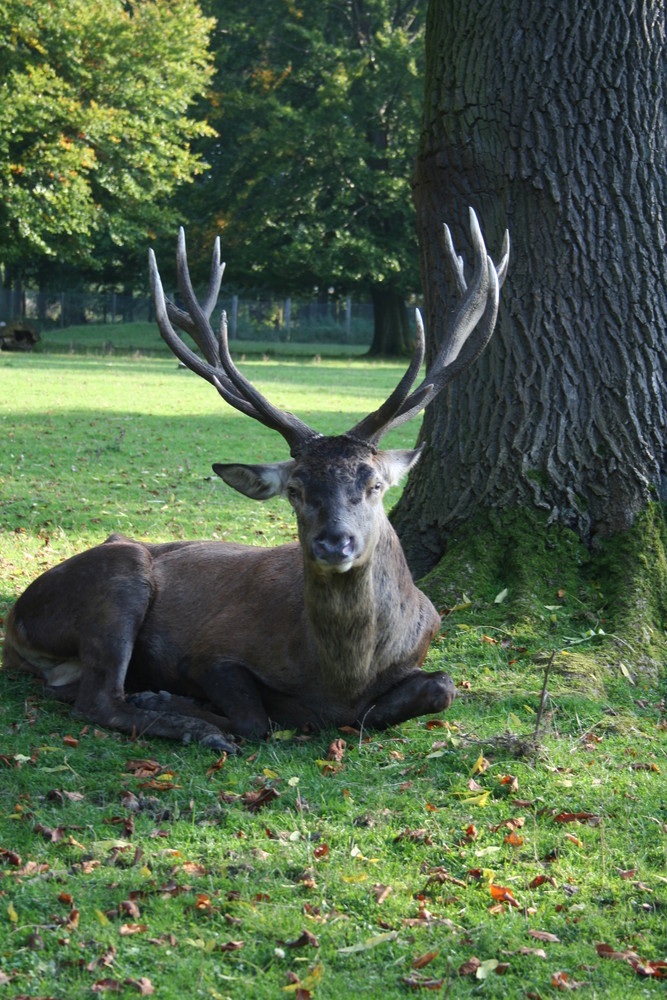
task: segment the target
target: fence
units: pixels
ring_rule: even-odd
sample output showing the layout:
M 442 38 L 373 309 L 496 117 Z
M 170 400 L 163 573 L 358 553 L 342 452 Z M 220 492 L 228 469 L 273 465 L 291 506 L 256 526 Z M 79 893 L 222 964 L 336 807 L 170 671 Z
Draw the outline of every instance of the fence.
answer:
M 313 342 L 328 343 L 371 344 L 373 332 L 373 306 L 369 303 L 331 297 L 324 301 L 304 301 L 291 298 L 232 296 L 220 303 L 212 321 L 217 324 L 220 308 L 227 311 L 230 339 L 304 343 Z M 150 297 L 112 293 L 20 291 L 0 289 L 0 323 L 19 318 L 32 324 L 41 332 L 73 326 L 128 323 L 133 322 L 154 322 L 154 307 Z

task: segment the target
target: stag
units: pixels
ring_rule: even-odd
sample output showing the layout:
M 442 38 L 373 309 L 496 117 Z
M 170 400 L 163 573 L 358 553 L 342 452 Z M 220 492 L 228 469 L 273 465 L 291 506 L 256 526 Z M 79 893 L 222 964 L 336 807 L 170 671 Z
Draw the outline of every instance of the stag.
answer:
M 212 469 L 232 488 L 258 501 L 283 494 L 295 510 L 299 542 L 268 549 L 207 540 L 146 544 L 117 534 L 43 573 L 20 596 L 7 618 L 3 665 L 39 676 L 50 694 L 73 705 L 73 713 L 89 721 L 130 734 L 198 741 L 206 746 L 234 751 L 233 737 L 262 737 L 273 725 L 311 729 L 343 724 L 385 728 L 413 717 L 447 710 L 456 693 L 449 675 L 421 669 L 429 646 L 440 625 L 440 616 L 428 598 L 414 585 L 399 540 L 383 509 L 382 495 L 416 463 L 422 450 L 379 450 L 381 437 L 420 412 L 455 377 L 478 357 L 492 334 L 509 257 L 508 234 L 497 269 L 487 254 L 477 218 L 470 212 L 474 266 L 469 284 L 447 227 L 443 227 L 444 256 L 458 290 L 458 301 L 423 381 L 413 389 L 425 352 L 424 328 L 418 313 L 415 353 L 399 384 L 381 406 L 340 436 L 322 436 L 293 414 L 277 408 L 248 381 L 230 357 L 225 316 L 216 337 L 210 324 L 224 270 L 216 240 L 208 291 L 202 303 L 195 296 L 189 274 L 183 229 L 179 236 L 177 259 L 178 282 L 185 310 L 165 298 L 154 254 L 148 256 L 159 333 L 182 363 L 214 386 L 226 403 L 282 435 L 290 449 L 289 460 L 261 465 L 215 464 Z M 201 353 L 192 350 L 175 328 L 189 334 Z

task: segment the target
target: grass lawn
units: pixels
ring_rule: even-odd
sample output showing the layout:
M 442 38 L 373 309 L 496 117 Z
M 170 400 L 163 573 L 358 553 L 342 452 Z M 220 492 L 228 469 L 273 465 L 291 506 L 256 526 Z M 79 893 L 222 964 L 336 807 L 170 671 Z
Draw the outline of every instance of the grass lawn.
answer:
M 71 719 L 67 707 L 45 700 L 32 680 L 0 673 L 0 996 L 72 999 L 98 994 L 174 998 L 402 998 L 421 991 L 452 997 L 550 997 L 572 989 L 583 997 L 664 996 L 667 952 L 667 722 L 660 692 L 643 684 L 621 639 L 604 633 L 604 602 L 596 579 L 573 588 L 548 567 L 534 614 L 513 605 L 511 578 L 454 600 L 436 573 L 425 586 L 445 617 L 427 663 L 452 673 L 461 695 L 444 719 L 418 719 L 381 734 L 328 731 L 315 737 L 280 731 L 224 760 L 204 748 L 126 737 Z M 26 584 L 47 567 L 117 531 L 152 540 L 213 537 L 273 546 L 295 537 L 287 502 L 254 503 L 226 488 L 210 471 L 212 461 L 261 461 L 287 457 L 281 438 L 227 408 L 212 389 L 166 356 L 89 351 L 0 356 L 0 620 Z M 387 395 L 404 366 L 345 359 L 302 360 L 270 358 L 245 362 L 244 371 L 270 398 L 328 434 L 344 431 Z M 415 424 L 395 431 L 387 445 L 411 446 Z M 340 762 L 325 759 L 334 738 L 346 741 Z M 547 664 L 546 702 L 535 737 Z

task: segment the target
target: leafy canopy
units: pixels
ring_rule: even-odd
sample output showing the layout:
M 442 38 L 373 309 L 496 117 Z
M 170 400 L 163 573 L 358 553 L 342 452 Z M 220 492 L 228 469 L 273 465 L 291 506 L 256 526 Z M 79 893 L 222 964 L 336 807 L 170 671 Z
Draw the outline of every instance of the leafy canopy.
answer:
M 203 159 L 189 148 L 191 141 L 212 134 L 204 120 L 193 117 L 193 101 L 205 92 L 212 71 L 207 47 L 212 22 L 203 16 L 195 0 L 68 0 L 67 4 L 38 0 L 6 0 L 0 7 L 0 226 L 0 261 L 23 267 L 46 257 L 95 268 L 99 261 L 101 244 L 110 249 L 145 242 L 148 232 L 172 223 L 168 200 L 176 188 L 203 170 Z
M 247 5 L 237 0 L 207 0 L 207 10 L 218 19 L 214 43 L 217 69 L 211 118 L 221 139 L 203 144 L 212 169 L 199 185 L 199 201 L 187 205 L 189 225 L 201 228 L 196 243 L 206 245 L 220 231 L 232 279 L 292 288 L 335 285 L 339 290 L 366 289 L 382 284 L 405 289 L 415 288 L 417 253 L 410 183 L 422 109 L 423 5 L 413 0 L 343 0 L 336 4 L 301 4 L 285 0 L 264 0 L 249 19 Z

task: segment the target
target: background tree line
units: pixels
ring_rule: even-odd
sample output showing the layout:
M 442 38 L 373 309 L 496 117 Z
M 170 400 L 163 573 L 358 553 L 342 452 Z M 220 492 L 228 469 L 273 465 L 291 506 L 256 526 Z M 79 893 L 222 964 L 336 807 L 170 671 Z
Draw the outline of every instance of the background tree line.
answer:
M 176 225 L 187 225 L 194 272 L 203 271 L 214 235 L 221 234 L 230 277 L 237 287 L 272 288 L 284 294 L 333 288 L 337 294 L 361 293 L 372 297 L 377 319 L 374 352 L 406 349 L 412 337 L 404 304 L 404 295 L 418 288 L 416 235 L 410 187 L 422 105 L 424 4 L 410 0 L 345 0 L 336 4 L 300 4 L 286 0 L 265 0 L 250 18 L 247 5 L 235 0 L 111 0 L 102 8 L 92 0 L 75 0 L 67 4 L 37 0 L 29 6 L 9 0 L 0 14 L 0 87 L 4 112 L 0 125 L 0 258 L 4 286 L 25 283 L 52 288 L 87 283 L 125 291 L 144 287 L 146 245 L 153 243 L 171 260 Z

